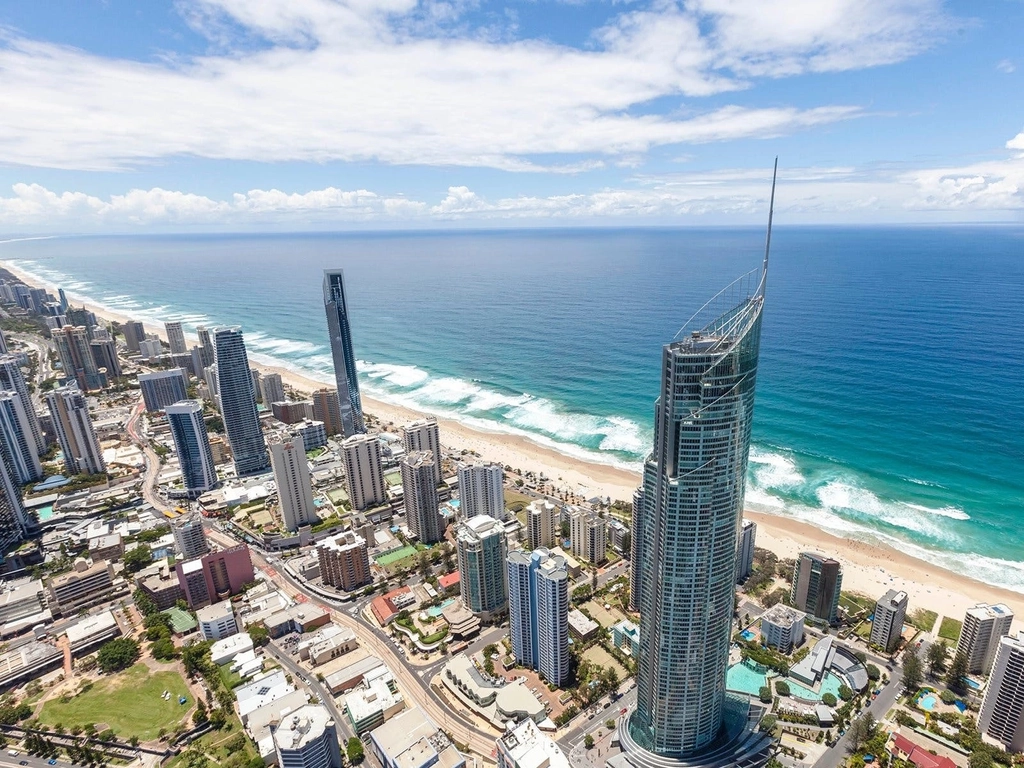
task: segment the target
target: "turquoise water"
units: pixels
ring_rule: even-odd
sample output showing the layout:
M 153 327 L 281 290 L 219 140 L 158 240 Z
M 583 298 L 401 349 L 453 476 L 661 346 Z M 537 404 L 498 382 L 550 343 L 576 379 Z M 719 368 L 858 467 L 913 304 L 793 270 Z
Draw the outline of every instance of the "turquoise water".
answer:
M 752 695 L 757 696 L 761 688 L 767 685 L 767 677 L 764 669 L 756 665 L 751 666 L 744 662 L 740 662 L 731 666 L 727 671 L 727 689 Z
M 52 505 L 49 505 L 38 508 L 37 513 L 38 518 L 39 522 L 45 522 L 53 517 L 53 509 Z
M 432 617 L 436 618 L 441 616 L 443 609 L 455 602 L 455 598 L 449 598 L 441 603 L 440 605 L 431 607 L 426 609 L 426 613 Z
M 938 702 L 937 696 L 931 693 L 926 693 L 919 697 L 917 704 L 922 709 L 929 712 L 933 711 Z
M 743 630 L 740 634 L 743 639 L 747 641 L 751 641 L 757 636 L 756 633 L 748 629 L 747 630 Z
M 195 324 L 240 324 L 253 359 L 292 368 L 324 382 L 333 380 L 321 296 L 322 268 L 345 267 L 363 390 L 372 396 L 462 420 L 470 425 L 527 437 L 564 453 L 635 468 L 649 449 L 661 346 L 716 291 L 760 263 L 764 232 L 754 229 L 579 230 L 341 235 L 83 237 L 2 243 L 0 257 L 102 305 L 152 323 L 169 318 Z M 1024 413 L 1024 228 L 1007 227 L 779 228 L 775 232 L 763 332 L 747 498 L 750 507 L 802 519 L 836 535 L 879 540 L 944 567 L 1024 592 L 1024 529 L 1015 522 L 1024 501 L 1024 478 L 1018 463 L 1024 448 Z M 253 279 L 278 273 L 286 263 L 289 280 Z
M 843 681 L 836 675 L 830 672 L 825 675 L 825 676 L 817 693 L 796 682 L 791 679 L 787 679 L 792 695 L 810 701 L 819 701 L 824 694 L 829 693 L 839 698 L 839 689 L 843 685 Z

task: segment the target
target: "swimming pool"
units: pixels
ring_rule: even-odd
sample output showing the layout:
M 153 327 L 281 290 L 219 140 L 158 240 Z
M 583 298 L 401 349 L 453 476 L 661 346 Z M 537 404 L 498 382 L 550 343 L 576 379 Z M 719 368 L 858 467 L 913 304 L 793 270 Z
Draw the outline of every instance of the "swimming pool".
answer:
M 842 679 L 833 673 L 829 672 L 824 678 L 817 693 L 794 681 L 787 678 L 787 682 L 790 688 L 791 694 L 795 697 L 809 701 L 820 701 L 824 694 L 829 693 L 839 698 L 839 689 L 844 684 Z
M 733 691 L 744 693 L 755 696 L 759 694 L 760 688 L 767 686 L 767 670 L 759 665 L 748 662 L 741 662 L 731 666 L 727 671 L 727 689 Z
M 455 598 L 449 598 L 441 603 L 439 606 L 434 606 L 426 609 L 426 613 L 432 617 L 436 618 L 441 616 L 443 609 L 455 602 Z
M 37 513 L 39 522 L 44 522 L 52 518 L 53 514 L 53 509 L 52 505 L 49 505 L 38 508 Z
M 928 712 L 933 711 L 938 702 L 938 697 L 933 693 L 929 692 L 925 692 L 917 699 L 917 705 L 922 709 Z
M 964 681 L 967 686 L 974 690 L 980 690 L 981 686 L 981 682 L 968 678 L 964 678 Z
M 741 631 L 740 636 L 746 641 L 750 641 L 756 638 L 756 633 L 748 629 Z

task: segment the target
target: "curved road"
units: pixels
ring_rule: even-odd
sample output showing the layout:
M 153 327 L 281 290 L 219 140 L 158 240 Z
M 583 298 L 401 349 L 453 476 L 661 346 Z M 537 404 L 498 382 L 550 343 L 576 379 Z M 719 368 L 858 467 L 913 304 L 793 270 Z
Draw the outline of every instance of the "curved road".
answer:
M 130 438 L 144 453 L 146 460 L 146 470 L 142 485 L 142 494 L 145 501 L 169 518 L 176 517 L 176 512 L 174 507 L 169 506 L 156 494 L 155 490 L 160 470 L 160 460 L 147 439 L 138 432 L 138 422 L 144 410 L 144 401 L 140 400 L 126 424 L 126 430 Z
M 489 762 L 493 762 L 493 755 L 498 734 L 481 730 L 471 722 L 449 708 L 449 704 L 445 701 L 422 680 L 404 657 L 395 652 L 394 647 L 371 628 L 343 612 L 326 605 L 322 599 L 308 593 L 282 570 L 268 563 L 260 552 L 250 548 L 250 552 L 254 561 L 285 593 L 301 602 L 311 602 L 328 611 L 335 623 L 353 630 L 361 645 L 387 664 L 402 687 L 419 706 L 441 727 L 462 743 Z M 222 545 L 233 546 L 238 542 L 222 533 L 208 528 L 207 534 Z

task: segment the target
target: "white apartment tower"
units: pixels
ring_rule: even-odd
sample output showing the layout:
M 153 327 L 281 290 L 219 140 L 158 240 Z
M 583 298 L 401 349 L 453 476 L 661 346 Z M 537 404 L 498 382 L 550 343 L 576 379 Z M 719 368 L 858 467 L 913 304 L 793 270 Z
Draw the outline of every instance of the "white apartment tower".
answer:
M 956 654 L 963 653 L 967 659 L 968 673 L 973 674 L 981 674 L 988 675 L 991 670 L 1000 638 L 1008 636 L 1014 615 L 1005 604 L 979 604 L 966 612 L 960 637 L 956 647 Z
M 282 517 L 285 529 L 292 532 L 298 531 L 300 527 L 312 524 L 319 519 L 315 511 L 312 485 L 304 445 L 301 440 L 272 443 L 270 447 L 271 461 L 277 488 Z
M 283 715 L 276 726 L 272 725 L 271 730 L 280 768 L 342 768 L 338 731 L 334 721 L 323 705 L 308 704 Z
M 532 551 L 543 548 L 552 548 L 556 546 L 560 530 L 560 510 L 554 503 L 541 499 L 532 502 L 526 509 L 527 548 Z
M 531 553 L 520 551 L 510 552 L 507 558 L 507 572 L 509 611 L 509 632 L 516 661 L 540 672 L 548 682 L 561 685 L 568 675 L 570 656 L 568 649 L 568 576 L 564 558 L 551 554 L 547 549 L 539 549 Z
M 596 565 L 603 563 L 607 558 L 607 532 L 604 520 L 599 516 L 595 510 L 584 508 L 575 508 L 570 511 L 570 534 L 573 555 Z
M 431 415 L 423 419 L 415 421 L 402 427 L 402 444 L 407 454 L 422 451 L 430 451 L 434 461 L 434 479 L 435 485 L 439 485 L 442 479 L 441 472 L 441 457 L 437 419 Z
M 1024 631 L 1013 637 L 1001 637 L 998 642 L 991 674 L 978 718 L 978 726 L 983 734 L 1001 743 L 1010 752 L 1024 752 Z
M 263 405 L 266 410 L 270 410 L 273 402 L 286 402 L 287 400 L 283 385 L 283 381 L 281 375 L 277 373 L 262 373 L 260 379 L 260 389 L 262 396 Z
M 34 414 L 27 414 L 18 391 L 0 391 L 0 441 L 7 453 L 16 481 L 20 486 L 41 479 L 43 474 L 31 424 Z
M 46 400 L 64 457 L 66 470 L 71 474 L 98 474 L 106 471 L 101 449 L 97 440 L 89 414 L 86 398 L 75 384 L 71 383 L 46 393 Z
M 400 465 L 407 525 L 412 533 L 425 545 L 440 541 L 444 536 L 445 522 L 439 511 L 439 499 L 435 477 L 435 464 L 434 455 L 428 451 L 416 451 L 406 455 Z
M 876 602 L 870 637 L 871 644 L 883 649 L 888 653 L 894 650 L 899 644 L 908 607 L 908 594 L 903 591 L 890 590 Z
M 46 443 L 40 428 L 30 393 L 19 365 L 19 360 L 17 356 L 4 354 L 0 356 L 0 390 L 17 392 L 23 408 L 29 419 L 29 425 L 32 435 L 31 442 L 34 442 L 38 455 L 46 451 Z
M 188 350 L 184 335 L 182 323 L 177 321 L 165 322 L 165 329 L 171 354 L 186 354 Z
M 737 567 L 736 579 L 738 584 L 744 582 L 751 574 L 753 566 L 757 524 L 750 520 L 743 520 L 738 538 Z
M 464 519 L 470 519 L 479 515 L 486 515 L 498 520 L 504 520 L 505 514 L 503 479 L 503 467 L 499 464 L 460 466 L 458 470 L 460 513 Z
M 355 434 L 343 440 L 342 445 L 350 499 L 353 510 L 359 511 L 374 507 L 386 502 L 387 498 L 381 458 L 380 444 L 376 436 L 361 434 Z

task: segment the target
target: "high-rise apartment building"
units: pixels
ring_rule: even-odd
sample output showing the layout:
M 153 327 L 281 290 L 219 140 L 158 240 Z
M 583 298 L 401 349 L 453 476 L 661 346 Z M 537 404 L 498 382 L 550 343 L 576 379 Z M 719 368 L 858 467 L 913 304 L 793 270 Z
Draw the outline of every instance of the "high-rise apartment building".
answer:
M 978 719 L 978 728 L 983 734 L 1000 743 L 1010 752 L 1024 752 L 1024 632 L 1020 632 L 1016 637 L 1002 636 L 998 641 L 991 674 L 985 693 Z
M 147 412 L 160 411 L 173 404 L 188 398 L 188 380 L 185 371 L 179 368 L 138 374 L 138 380 Z
M 203 415 L 203 406 L 201 402 L 193 400 L 183 400 L 165 408 L 165 413 L 176 451 L 185 488 L 190 497 L 196 497 L 212 489 L 218 481 L 206 426 Z
M 106 469 L 101 449 L 92 424 L 85 395 L 72 383 L 48 392 L 45 397 L 62 451 L 67 472 L 71 475 L 104 473 Z
M 537 499 L 529 504 L 526 509 L 526 532 L 527 548 L 531 551 L 543 548 L 552 548 L 557 545 L 561 526 L 561 513 L 559 507 L 550 501 L 543 499 Z
M 956 654 L 965 654 L 969 673 L 988 675 L 991 670 L 1000 639 L 1008 635 L 1014 618 L 1013 612 L 1004 604 L 979 604 L 966 612 L 960 636 L 956 648 Z
M 0 391 L 0 443 L 9 460 L 13 476 L 20 486 L 43 478 L 43 471 L 32 431 L 31 418 L 35 417 L 26 413 L 21 397 L 16 391 Z
M 270 409 L 275 419 L 286 424 L 296 424 L 304 420 L 312 418 L 313 413 L 311 400 L 304 400 L 302 401 L 275 401 L 269 404 L 265 403 L 265 407 Z
M 5 333 L 1 328 L 0 331 L 0 355 L 6 355 L 10 353 L 10 351 Z
M 89 342 L 94 362 L 101 374 L 105 371 L 106 380 L 121 377 L 122 371 L 115 343 L 112 338 L 94 339 Z
M 505 510 L 503 480 L 504 474 L 503 467 L 499 464 L 486 464 L 488 465 L 459 466 L 458 471 L 460 514 L 467 519 L 483 514 L 498 520 L 505 520 Z
M 263 406 L 270 411 L 272 403 L 281 402 L 287 402 L 287 398 L 285 392 L 281 375 L 277 373 L 261 373 L 260 384 Z
M 161 340 L 154 338 L 148 338 L 140 341 L 140 355 L 144 360 L 151 361 L 157 361 L 161 359 L 164 354 L 164 350 Z
M 841 564 L 836 560 L 813 552 L 803 552 L 797 559 L 791 592 L 791 601 L 794 606 L 810 615 L 834 625 L 838 622 L 838 610 L 843 574 Z
M 165 330 L 171 354 L 183 354 L 187 353 L 187 345 L 184 334 L 182 323 L 177 321 L 165 322 Z
M 342 449 L 350 500 L 353 510 L 360 511 L 378 506 L 386 502 L 387 498 L 379 440 L 376 436 L 357 434 L 345 439 L 342 443 Z
M 307 704 L 282 715 L 276 725 L 272 723 L 270 728 L 277 753 L 277 761 L 281 768 L 343 768 L 339 742 L 339 735 L 335 722 L 324 706 L 317 704 Z
M 175 568 L 180 586 L 190 608 L 194 610 L 226 599 L 241 592 L 243 586 L 254 581 L 255 575 L 248 546 L 239 545 L 207 554 L 195 559 L 177 562 Z
M 365 432 L 351 331 L 349 312 L 345 291 L 343 270 L 325 270 L 323 284 L 325 307 L 336 379 L 340 413 L 342 425 L 342 432 L 346 437 Z
M 236 473 L 241 476 L 264 472 L 269 466 L 269 460 L 261 429 L 247 354 L 241 329 L 237 327 L 216 328 L 213 333 L 217 368 L 217 387 L 224 424 L 232 452 Z
M 64 376 L 68 381 L 73 380 L 77 382 L 79 389 L 86 391 L 101 389 L 106 385 L 106 381 L 100 374 L 93 355 L 87 328 L 80 326 L 67 326 L 50 332 L 56 347 Z
M 428 451 L 418 451 L 406 455 L 400 465 L 407 525 L 410 531 L 424 544 L 436 543 L 444 537 L 445 521 L 439 511 L 439 498 L 435 476 L 435 463 L 433 454 Z
M 46 443 L 40 427 L 33 402 L 19 364 L 18 358 L 13 355 L 1 355 L 0 360 L 0 391 L 16 391 L 21 402 L 23 409 L 27 416 L 32 437 L 31 442 L 35 445 L 38 455 L 46 451 Z
M 128 320 L 122 326 L 122 332 L 125 338 L 127 348 L 129 352 L 136 353 L 140 353 L 140 343 L 146 339 L 145 329 L 142 322 L 133 320 Z
M 206 326 L 199 325 L 196 329 L 199 345 L 201 366 L 200 370 L 204 369 L 215 362 L 215 351 L 210 331 Z
M 638 568 L 639 564 L 638 551 L 639 538 L 636 527 L 642 515 L 645 501 L 644 490 L 642 486 L 634 491 L 632 506 L 630 549 L 629 581 L 630 585 L 629 602 L 629 610 L 633 612 L 639 612 L 639 597 L 640 591 L 638 586 Z
M 304 447 L 301 441 L 289 440 L 272 443 L 270 447 L 271 459 L 284 527 L 287 531 L 296 532 L 300 527 L 313 524 L 319 520 L 315 510 L 311 479 Z
M 559 686 L 568 678 L 570 657 L 568 646 L 568 575 L 564 558 L 551 554 L 547 549 L 539 549 L 532 552 L 514 551 L 507 555 L 507 574 L 509 623 L 513 654 L 517 662 L 540 672 L 548 682 Z
M 0 445 L 0 552 L 14 546 L 25 538 L 29 524 L 29 520 L 22 501 L 21 487 L 16 481 L 6 449 Z
M 636 591 L 641 614 L 636 709 L 618 729 L 624 753 L 618 760 L 637 766 L 688 764 L 764 765 L 769 756 L 770 738 L 750 733 L 746 713 L 750 704 L 725 695 L 736 574 L 737 540 L 742 516 L 768 259 L 767 246 L 763 267 L 734 283 L 698 312 L 662 350 L 662 366 L 654 417 L 654 447 L 644 463 L 642 504 L 631 534 L 638 542 L 636 576 L 631 588 Z
M 180 517 L 173 522 L 172 527 L 176 548 L 181 554 L 181 560 L 190 560 L 201 557 L 211 551 L 208 543 L 200 514 L 194 512 L 188 516 Z
M 506 566 L 507 548 L 504 526 L 501 521 L 487 515 L 479 515 L 459 522 L 455 528 L 455 534 L 462 601 L 469 610 L 485 619 L 505 611 L 507 604 Z
M 351 591 L 370 583 L 372 579 L 366 539 L 352 531 L 347 531 L 317 543 L 317 553 L 321 577 L 323 583 L 345 591 Z
M 752 574 L 756 536 L 756 522 L 749 520 L 743 520 L 739 534 L 737 558 L 737 583 L 742 583 Z
M 313 419 L 323 422 L 327 435 L 332 436 L 344 433 L 337 390 L 329 388 L 321 388 L 312 393 L 313 409 Z
M 903 591 L 898 591 L 890 589 L 876 603 L 872 624 L 870 639 L 871 644 L 883 649 L 886 653 L 894 651 L 900 642 L 908 605 L 908 594 Z
M 607 561 L 607 530 L 605 522 L 594 509 L 577 507 L 570 510 L 569 514 L 571 547 L 573 555 L 595 565 L 599 565 Z
M 432 453 L 434 461 L 435 484 L 440 484 L 442 479 L 441 464 L 441 457 L 438 426 L 436 418 L 432 416 L 428 416 L 423 419 L 402 426 L 402 442 L 404 450 L 408 453 L 423 451 L 428 451 Z

